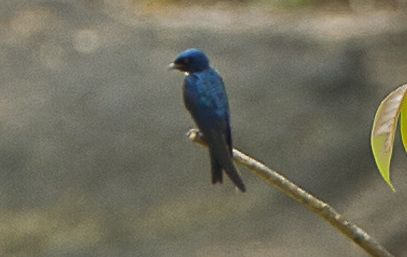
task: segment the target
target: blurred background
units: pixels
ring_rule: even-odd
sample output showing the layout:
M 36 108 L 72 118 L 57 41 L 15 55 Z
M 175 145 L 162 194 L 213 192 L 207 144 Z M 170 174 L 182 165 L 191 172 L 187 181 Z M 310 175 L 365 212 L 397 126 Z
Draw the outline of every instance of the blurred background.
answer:
M 407 2 L 399 0 L 274 0 L 196 1 L 76 0 L 32 1 L 0 0 L 0 256 L 20 257 L 53 256 L 191 256 L 195 257 L 264 256 L 369 256 L 315 215 L 274 189 L 270 188 L 248 171 L 240 169 L 249 192 L 243 194 L 236 191 L 227 179 L 223 186 L 210 184 L 210 167 L 207 150 L 189 142 L 183 134 L 195 125 L 183 107 L 181 91 L 183 74 L 175 72 L 167 72 L 166 68 L 179 52 L 192 46 L 207 51 L 214 67 L 224 76 L 230 100 L 235 147 L 257 158 L 330 204 L 381 242 L 396 256 L 407 256 L 407 161 L 400 140 L 396 137 L 392 173 L 397 192 L 392 193 L 380 176 L 374 164 L 369 143 L 370 131 L 376 108 L 387 93 L 407 80 Z

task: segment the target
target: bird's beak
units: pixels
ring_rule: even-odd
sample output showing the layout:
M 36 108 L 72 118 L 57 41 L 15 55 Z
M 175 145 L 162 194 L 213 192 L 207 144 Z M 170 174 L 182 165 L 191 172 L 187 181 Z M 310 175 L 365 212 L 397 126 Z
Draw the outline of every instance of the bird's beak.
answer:
M 177 68 L 175 63 L 171 63 L 169 64 L 167 69 L 169 70 L 173 70 Z

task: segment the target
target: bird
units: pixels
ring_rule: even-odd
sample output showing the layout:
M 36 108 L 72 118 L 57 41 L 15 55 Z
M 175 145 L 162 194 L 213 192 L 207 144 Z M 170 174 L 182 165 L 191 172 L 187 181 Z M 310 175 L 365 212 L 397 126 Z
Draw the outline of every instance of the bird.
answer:
M 183 93 L 184 105 L 191 115 L 208 145 L 211 166 L 212 184 L 223 183 L 223 170 L 234 184 L 241 192 L 245 192 L 246 188 L 232 159 L 233 155 L 233 150 L 230 119 L 230 114 L 228 100 L 223 80 L 219 73 L 211 67 L 209 59 L 203 51 L 195 48 L 190 48 L 180 53 L 169 66 L 169 70 L 178 70 L 185 73 L 183 85 Z

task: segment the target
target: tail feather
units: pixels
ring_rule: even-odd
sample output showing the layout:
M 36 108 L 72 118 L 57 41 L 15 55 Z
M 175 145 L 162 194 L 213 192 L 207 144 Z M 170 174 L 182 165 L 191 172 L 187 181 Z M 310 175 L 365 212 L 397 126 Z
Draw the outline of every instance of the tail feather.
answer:
M 221 185 L 223 181 L 223 179 L 222 166 L 219 164 L 212 152 L 213 151 L 208 151 L 210 152 L 211 168 L 212 180 L 212 184 L 215 184 L 219 182 Z
M 241 178 L 231 159 L 230 158 L 228 162 L 223 165 L 224 169 L 229 178 L 232 180 L 235 185 L 240 191 L 244 192 L 246 191 L 245 186 Z
M 219 167 L 224 170 L 227 175 L 232 181 L 235 185 L 240 191 L 244 192 L 246 191 L 245 186 L 236 168 L 233 163 L 232 156 L 230 152 L 229 148 L 224 135 L 220 133 L 213 132 L 206 136 L 208 143 L 210 151 L 212 167 L 212 181 L 217 180 L 215 181 L 219 181 Z M 215 173 L 216 177 L 213 177 Z

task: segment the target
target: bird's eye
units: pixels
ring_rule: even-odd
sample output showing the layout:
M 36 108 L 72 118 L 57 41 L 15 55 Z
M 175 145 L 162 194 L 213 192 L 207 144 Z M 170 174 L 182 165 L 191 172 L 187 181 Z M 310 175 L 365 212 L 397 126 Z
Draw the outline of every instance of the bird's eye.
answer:
M 183 60 L 184 64 L 188 64 L 190 61 L 190 59 L 188 58 L 186 58 Z

